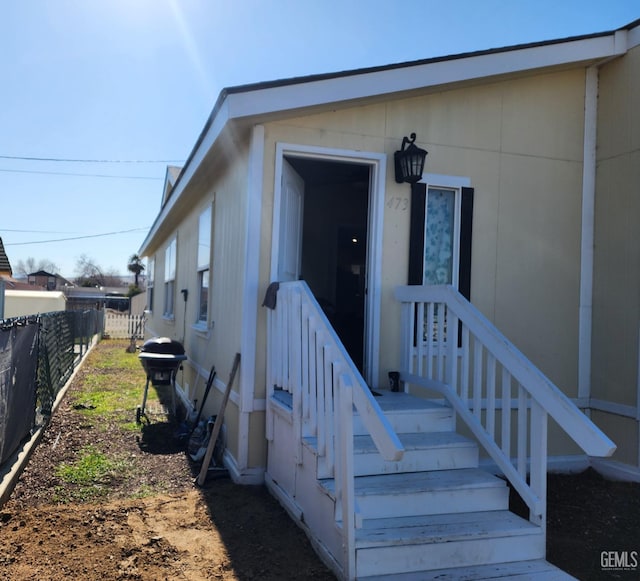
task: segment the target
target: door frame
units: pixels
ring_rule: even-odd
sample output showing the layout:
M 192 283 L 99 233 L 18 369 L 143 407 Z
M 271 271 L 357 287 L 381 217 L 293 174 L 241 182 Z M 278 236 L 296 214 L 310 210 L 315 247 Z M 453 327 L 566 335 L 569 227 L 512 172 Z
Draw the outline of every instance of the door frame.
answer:
M 277 281 L 279 252 L 282 169 L 284 157 L 292 157 L 305 158 L 320 161 L 338 161 L 369 166 L 370 172 L 368 210 L 367 255 L 367 292 L 365 312 L 364 350 L 363 378 L 372 386 L 378 382 L 379 364 L 381 292 L 382 268 L 382 247 L 387 155 L 383 153 L 321 147 L 278 142 L 276 146 L 271 258 L 270 281 Z

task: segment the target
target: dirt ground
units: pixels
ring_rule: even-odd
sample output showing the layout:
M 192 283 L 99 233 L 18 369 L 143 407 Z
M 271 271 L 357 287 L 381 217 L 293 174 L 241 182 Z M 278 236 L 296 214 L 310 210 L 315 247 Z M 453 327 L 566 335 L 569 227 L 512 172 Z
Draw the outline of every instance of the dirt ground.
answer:
M 0 510 L 0 580 L 34 580 L 62 581 L 73 577 L 87 581 L 128 580 L 299 580 L 328 581 L 335 578 L 313 551 L 305 536 L 263 486 L 236 486 L 223 474 L 210 478 L 202 489 L 193 485 L 197 469 L 185 454 L 185 445 L 174 437 L 177 426 L 160 414 L 151 416 L 151 423 L 142 430 L 124 427 L 121 422 L 106 419 L 99 427 L 87 422 L 77 398 L 91 374 L 111 373 L 117 385 L 117 369 L 94 369 L 88 361 L 79 372 L 8 502 Z M 583 581 L 640 578 L 640 566 L 628 571 L 603 569 L 601 557 L 602 551 L 640 551 L 640 485 L 606 481 L 592 471 L 572 476 L 549 477 L 548 559 Z M 73 460 L 88 444 L 127 459 L 127 473 L 95 483 L 96 497 L 78 498 L 78 487 L 62 480 L 55 467 Z M 97 349 L 124 349 L 125 344 L 104 341 Z
M 146 407 L 151 422 L 137 431 L 119 421 L 107 420 L 97 427 L 86 419 L 77 398 L 88 378 L 98 373 L 110 373 L 115 387 L 118 383 L 118 370 L 94 368 L 89 359 L 77 375 L 7 503 L 0 508 L 0 580 L 58 581 L 78 578 L 87 581 L 130 580 L 297 580 L 329 581 L 336 579 L 316 556 L 306 537 L 263 486 L 235 486 L 227 476 L 217 473 L 200 488 L 193 484 L 199 469 L 187 456 L 184 443 L 176 439 L 177 425 L 168 421 L 157 402 Z M 77 452 L 89 445 L 112 453 L 127 461 L 126 475 L 115 478 L 109 478 L 95 484 L 96 497 L 77 499 L 80 487 L 62 480 L 56 473 L 56 467 L 77 457 Z M 103 341 L 95 349 L 125 349 L 126 343 Z M 144 371 L 140 368 L 140 399 L 144 385 Z M 135 410 L 130 411 L 130 420 L 135 421 Z

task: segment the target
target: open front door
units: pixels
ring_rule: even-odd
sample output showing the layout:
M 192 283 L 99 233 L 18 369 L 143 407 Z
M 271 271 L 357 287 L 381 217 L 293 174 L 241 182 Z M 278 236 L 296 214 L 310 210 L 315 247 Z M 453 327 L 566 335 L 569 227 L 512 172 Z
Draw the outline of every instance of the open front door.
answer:
M 282 282 L 304 280 L 307 284 L 356 365 L 372 385 L 377 385 L 379 333 L 381 237 L 384 200 L 384 166 L 387 160 L 383 155 L 346 151 L 328 151 L 288 145 L 278 147 L 274 188 L 274 223 L 271 279 Z
M 278 270 L 278 280 L 282 282 L 299 280 L 301 278 L 303 211 L 304 201 L 304 181 L 287 160 L 283 160 L 282 173 L 282 184 L 280 206 L 280 220 Z

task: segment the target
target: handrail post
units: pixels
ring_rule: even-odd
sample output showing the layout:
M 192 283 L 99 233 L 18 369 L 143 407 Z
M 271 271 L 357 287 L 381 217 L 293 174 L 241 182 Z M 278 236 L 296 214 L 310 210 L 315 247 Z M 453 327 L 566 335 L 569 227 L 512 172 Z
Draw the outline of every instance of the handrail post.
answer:
M 446 308 L 447 320 L 447 328 L 446 337 L 448 350 L 447 357 L 447 373 L 446 380 L 449 384 L 455 393 L 459 393 L 458 388 L 458 318 L 454 311 L 448 307 L 447 303 L 443 303 L 444 310 Z
M 266 318 L 267 322 L 266 369 L 266 395 L 267 401 L 271 401 L 274 393 L 275 380 L 274 375 L 274 361 L 276 345 L 275 339 L 276 337 L 275 328 L 277 312 L 268 308 Z M 271 405 L 267 405 L 265 409 L 265 419 L 266 423 L 265 430 L 266 440 L 273 441 L 273 418 Z
M 531 426 L 530 449 L 530 486 L 533 493 L 540 499 L 541 503 L 539 514 L 535 514 L 534 511 L 530 511 L 530 520 L 542 528 L 546 532 L 546 506 L 547 484 L 547 432 L 548 416 L 544 409 L 533 399 L 531 402 Z
M 338 430 L 339 448 L 340 479 L 342 514 L 342 544 L 344 556 L 344 565 L 345 579 L 354 580 L 356 575 L 355 566 L 355 495 L 353 457 L 354 452 L 353 443 L 353 387 L 347 374 L 341 373 L 337 382 L 339 395 L 339 425 Z
M 411 305 L 410 303 L 403 303 L 401 306 L 401 346 L 404 359 L 403 364 L 409 374 L 412 370 L 413 348 L 412 350 L 413 319 Z M 405 391 L 409 388 L 405 385 Z
M 290 357 L 289 363 L 289 381 L 293 391 L 292 395 L 293 411 L 293 423 L 296 440 L 295 451 L 295 456 L 296 464 L 302 464 L 303 460 L 303 448 L 302 444 L 303 436 L 303 421 L 302 417 L 303 399 L 301 380 L 302 376 L 301 369 L 301 342 L 302 328 L 301 297 L 300 292 L 296 290 L 292 294 L 291 300 L 289 304 L 289 313 L 290 313 L 288 330 L 289 334 L 288 352 Z

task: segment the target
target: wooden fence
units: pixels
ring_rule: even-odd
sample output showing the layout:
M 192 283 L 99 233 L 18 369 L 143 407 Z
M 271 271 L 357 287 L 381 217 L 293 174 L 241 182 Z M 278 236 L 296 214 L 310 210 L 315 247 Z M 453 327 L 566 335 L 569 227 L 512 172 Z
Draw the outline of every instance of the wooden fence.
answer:
M 105 312 L 104 317 L 104 335 L 110 338 L 129 338 L 133 337 L 139 339 L 144 338 L 144 315 L 133 315 Z

